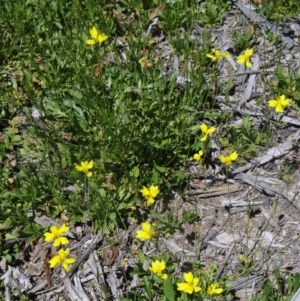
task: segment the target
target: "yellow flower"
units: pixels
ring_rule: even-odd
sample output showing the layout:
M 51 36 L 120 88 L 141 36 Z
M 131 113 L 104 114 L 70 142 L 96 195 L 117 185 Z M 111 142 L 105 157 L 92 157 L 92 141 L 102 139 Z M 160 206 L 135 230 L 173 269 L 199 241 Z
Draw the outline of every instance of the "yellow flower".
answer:
M 61 264 L 64 269 L 64 270 L 68 271 L 70 269 L 69 265 L 75 262 L 77 260 L 74 258 L 67 258 L 69 255 L 69 249 L 64 250 L 62 249 L 61 249 L 58 251 L 58 255 L 56 255 L 49 260 L 50 268 L 54 268 L 58 265 Z
M 222 52 L 218 50 L 214 49 L 212 49 L 212 53 L 214 53 L 214 55 L 208 54 L 206 54 L 207 57 L 211 59 L 213 60 L 211 61 L 218 62 L 221 58 L 222 57 L 227 58 L 231 55 L 227 52 Z
M 197 286 L 198 282 L 199 282 L 199 278 L 194 276 L 191 271 L 187 273 L 184 273 L 183 277 L 184 277 L 185 282 L 179 283 L 177 285 L 177 290 L 190 294 L 194 293 L 192 292 L 197 292 L 201 291 L 201 288 Z
M 149 189 L 147 187 L 143 186 L 143 187 L 140 191 L 145 198 L 146 200 L 146 205 L 149 206 L 155 202 L 155 198 L 158 194 L 160 192 L 158 188 L 158 186 L 151 185 Z
M 201 137 L 200 141 L 206 141 L 208 138 L 208 136 L 215 132 L 216 128 L 215 127 L 211 127 L 209 128 L 204 123 L 199 126 L 201 131 L 202 131 L 203 136 Z
M 166 264 L 164 260 L 160 261 L 156 260 L 151 262 L 151 267 L 150 265 L 149 270 L 156 274 L 156 275 L 162 279 L 167 279 L 168 277 L 168 275 L 167 274 L 163 274 L 162 271 L 166 268 Z
M 225 164 L 226 166 L 230 166 L 234 160 L 235 161 L 238 157 L 238 154 L 235 152 L 232 153 L 228 156 L 224 156 L 220 155 L 219 160 L 220 158 L 221 163 Z
M 269 106 L 273 108 L 275 108 L 275 112 L 277 113 L 284 112 L 284 109 L 289 106 L 290 106 L 291 102 L 291 99 L 287 99 L 285 95 L 280 95 L 282 96 L 278 96 L 275 100 L 270 100 L 268 103 Z
M 239 55 L 237 59 L 237 63 L 240 64 L 244 64 L 247 66 L 245 67 L 251 68 L 252 66 L 252 62 L 251 64 L 250 59 L 253 54 L 253 49 L 249 49 L 249 48 L 245 50 L 244 54 Z
M 81 171 L 86 174 L 87 177 L 91 177 L 93 173 L 87 170 L 94 168 L 93 167 L 94 163 L 92 159 L 89 163 L 88 161 L 81 162 L 81 165 L 76 165 L 75 167 L 77 171 Z
M 137 233 L 136 238 L 142 241 L 145 241 L 150 239 L 155 236 L 155 232 L 152 228 L 151 224 L 148 222 L 146 222 L 141 224 L 142 230 L 137 231 Z
M 108 39 L 108 38 L 109 37 L 102 33 L 98 33 L 98 31 L 96 27 L 94 25 L 89 31 L 92 38 L 93 39 L 90 39 L 86 40 L 86 44 L 91 45 L 93 45 L 97 43 L 101 43 Z
M 224 291 L 223 290 L 222 288 L 217 288 L 218 284 L 217 283 L 213 283 L 210 285 L 209 286 L 207 290 L 207 292 L 209 295 L 220 294 Z
M 194 154 L 194 156 L 190 159 L 192 159 L 198 162 L 199 164 L 202 163 L 203 159 L 202 157 L 204 153 L 201 149 L 198 153 Z
M 151 68 L 152 67 L 152 63 L 151 65 L 148 60 L 146 59 L 148 58 L 144 58 L 144 57 L 140 59 L 139 62 L 140 63 L 142 67 L 147 68 Z
M 51 232 L 48 232 L 44 233 L 46 243 L 51 241 L 54 240 L 53 246 L 56 247 L 57 247 L 61 245 L 65 245 L 69 243 L 69 241 L 66 237 L 62 237 L 61 235 L 69 231 L 69 227 L 68 227 L 64 224 L 59 228 L 56 226 L 51 226 L 50 229 Z

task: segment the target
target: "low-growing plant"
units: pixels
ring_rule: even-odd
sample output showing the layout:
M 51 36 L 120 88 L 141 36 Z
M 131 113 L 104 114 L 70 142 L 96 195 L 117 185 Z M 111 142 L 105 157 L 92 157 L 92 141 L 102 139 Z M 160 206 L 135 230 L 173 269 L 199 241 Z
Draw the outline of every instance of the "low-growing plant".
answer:
M 223 147 L 226 147 L 233 151 L 234 149 L 245 158 L 253 157 L 253 152 L 257 152 L 256 151 L 258 147 L 264 146 L 266 140 L 266 134 L 259 132 L 254 129 L 251 121 L 250 116 L 245 116 L 241 125 L 239 126 L 233 126 L 227 129 L 228 136 L 220 138 L 220 142 Z
M 215 26 L 216 25 L 220 24 L 223 19 L 225 15 L 225 13 L 228 9 L 229 5 L 229 1 L 215 0 L 207 0 L 201 9 L 201 15 L 200 17 L 203 22 L 207 25 Z
M 284 280 L 279 268 L 280 267 L 276 267 L 273 272 L 274 281 L 271 281 L 269 278 L 265 280 L 260 292 L 252 297 L 251 301 L 263 300 L 264 301 L 290 301 L 299 288 L 300 282 L 300 273 L 292 274 L 288 274 Z
M 277 23 L 284 20 L 284 18 L 289 17 L 295 17 L 299 11 L 300 9 L 300 5 L 298 1 L 296 0 L 272 0 L 268 1 L 261 1 L 261 5 L 258 8 L 258 12 L 268 19 L 269 20 L 275 21 Z
M 237 51 L 239 52 L 247 48 L 251 48 L 255 42 L 255 36 L 253 33 L 253 29 L 249 29 L 242 32 L 243 33 L 234 32 L 232 38 L 233 36 L 234 45 Z

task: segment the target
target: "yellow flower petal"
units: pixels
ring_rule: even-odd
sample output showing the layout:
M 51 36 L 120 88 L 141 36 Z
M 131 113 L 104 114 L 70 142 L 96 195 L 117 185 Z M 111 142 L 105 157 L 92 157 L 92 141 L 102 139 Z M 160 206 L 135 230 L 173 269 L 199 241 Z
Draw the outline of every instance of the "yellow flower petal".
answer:
M 269 106 L 272 107 L 276 107 L 277 105 L 277 101 L 275 100 L 270 100 L 268 103 Z
M 199 278 L 198 277 L 194 277 L 193 280 L 192 284 L 193 282 L 193 287 L 196 287 L 199 281 Z
M 97 38 L 98 42 L 101 43 L 107 40 L 108 38 L 109 37 L 104 34 L 99 34 Z
M 77 171 L 83 171 L 83 167 L 79 165 L 76 165 L 75 167 Z
M 193 287 L 193 289 L 196 293 L 197 292 L 201 291 L 201 288 L 199 287 Z
M 151 227 L 150 223 L 148 222 L 144 222 L 146 223 L 142 223 L 141 226 L 143 230 L 144 231 L 148 231 L 146 232 L 150 231 Z
M 61 245 L 65 245 L 69 243 L 69 240 L 65 237 L 60 237 L 56 239 L 55 238 L 53 245 L 55 247 L 57 247 Z
M 186 293 L 191 294 L 193 293 L 193 287 L 188 283 L 184 282 L 182 283 L 177 283 L 177 290 L 182 291 Z
M 280 103 L 283 107 L 286 107 L 290 105 L 291 100 L 286 98 L 284 95 L 282 95 L 279 97 Z
M 95 41 L 97 41 L 98 35 L 98 31 L 96 27 L 94 26 L 89 30 L 90 34 Z
M 146 206 L 149 206 L 155 203 L 155 199 L 150 197 L 146 197 Z
M 202 142 L 207 141 L 208 135 L 205 135 L 201 137 L 200 140 L 200 141 L 204 141 Z
M 249 49 L 246 49 L 245 54 L 245 56 L 249 58 L 250 57 L 253 55 L 253 48 L 251 49 L 247 48 Z
M 54 268 L 61 263 L 61 259 L 59 255 L 57 255 L 53 257 L 49 260 L 50 268 Z
M 216 61 L 217 59 L 217 57 L 210 54 L 206 54 L 207 57 L 211 59 L 213 60 L 211 61 Z
M 87 165 L 87 169 L 92 169 L 94 165 L 94 161 L 92 159 Z
M 184 278 L 184 279 L 187 283 L 192 284 L 193 280 L 193 278 L 194 278 L 192 273 L 190 272 L 186 273 L 185 272 L 183 276 Z
M 54 238 L 54 234 L 52 233 L 46 232 L 48 233 L 44 233 L 45 239 L 44 238 L 45 242 L 49 242 L 53 240 Z
M 211 134 L 215 132 L 216 128 L 215 127 L 212 127 L 208 128 L 206 133 L 209 134 Z
M 93 45 L 96 44 L 96 41 L 92 39 L 89 39 L 84 42 L 89 45 Z
M 140 191 L 143 195 L 144 196 L 149 196 L 150 191 L 149 191 L 147 187 L 143 186 L 143 187 Z
M 68 266 L 76 261 L 76 259 L 74 258 L 68 258 L 64 260 L 63 259 L 62 266 L 63 267 L 65 271 L 67 271 L 71 268 Z
M 199 127 L 202 132 L 202 133 L 206 133 L 208 128 L 206 124 L 204 124 L 204 123 L 199 126 Z
M 226 164 L 227 162 L 227 157 L 226 157 L 222 155 L 220 155 L 219 158 L 221 162 L 221 163 Z
M 70 249 L 62 250 L 64 249 L 60 249 L 58 252 L 58 253 L 61 258 L 64 258 L 68 256 L 70 251 L 68 250 Z
M 63 224 L 58 230 L 59 235 L 64 234 L 62 233 L 67 233 L 69 231 L 69 227 L 67 226 L 65 225 L 67 224 Z
M 245 61 L 245 56 L 244 55 L 240 55 L 239 57 L 238 55 L 237 62 L 239 64 L 244 64 L 246 60 Z
M 246 67 L 251 68 L 252 66 L 252 64 L 248 59 L 245 63 Z
M 232 152 L 234 153 L 231 153 L 229 157 L 231 161 L 233 161 L 237 159 L 238 157 L 238 156 L 237 152 Z
M 149 196 L 153 198 L 154 198 L 158 195 L 159 191 L 158 186 L 151 185 L 149 191 Z
M 69 257 L 71 258 L 67 258 L 64 260 L 67 264 L 71 264 L 75 262 L 77 260 L 75 258 Z

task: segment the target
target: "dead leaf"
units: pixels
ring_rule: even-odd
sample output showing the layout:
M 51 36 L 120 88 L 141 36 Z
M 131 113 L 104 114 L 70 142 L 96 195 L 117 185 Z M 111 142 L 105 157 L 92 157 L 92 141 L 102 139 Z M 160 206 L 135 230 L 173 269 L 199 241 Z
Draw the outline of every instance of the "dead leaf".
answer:
M 96 78 L 99 77 L 102 67 L 103 67 L 103 64 L 100 60 L 98 63 L 94 65 L 94 75 Z
M 115 245 L 111 247 L 112 255 L 111 253 L 110 259 L 108 263 L 109 266 L 113 265 L 113 264 L 117 257 L 119 253 L 119 245 Z
M 9 185 L 13 185 L 14 183 L 14 179 L 12 178 L 8 178 L 8 180 L 7 181 Z
M 14 167 L 17 165 L 17 161 L 15 159 L 11 161 L 10 160 L 10 164 L 13 168 Z
M 69 217 L 63 212 L 61 214 L 61 218 L 64 222 L 68 222 L 69 221 Z

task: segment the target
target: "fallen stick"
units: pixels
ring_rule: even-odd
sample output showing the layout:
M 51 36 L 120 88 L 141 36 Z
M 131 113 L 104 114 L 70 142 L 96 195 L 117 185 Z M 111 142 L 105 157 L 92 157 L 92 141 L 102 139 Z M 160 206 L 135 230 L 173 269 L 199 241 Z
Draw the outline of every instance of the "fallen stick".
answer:
M 90 245 L 87 249 L 76 261 L 72 266 L 71 268 L 67 273 L 65 277 L 66 278 L 70 278 L 74 275 L 73 274 L 78 267 L 85 258 L 88 257 L 91 252 L 93 252 L 96 247 L 96 246 L 102 239 L 102 231 L 100 230 Z

